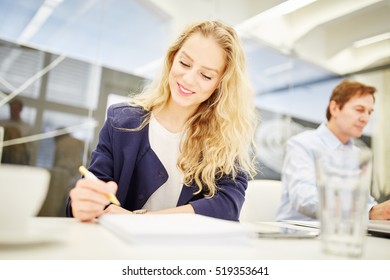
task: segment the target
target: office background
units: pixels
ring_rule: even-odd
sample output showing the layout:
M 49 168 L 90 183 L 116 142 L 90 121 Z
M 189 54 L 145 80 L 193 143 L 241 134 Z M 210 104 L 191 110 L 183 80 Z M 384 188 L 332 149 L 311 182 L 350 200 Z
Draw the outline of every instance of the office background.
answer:
M 307 129 L 312 129 L 325 120 L 325 109 L 332 90 L 341 79 L 351 78 L 377 87 L 375 112 L 358 145 L 369 146 L 374 153 L 373 195 L 380 201 L 389 198 L 390 188 L 390 92 L 390 0 L 288 0 L 240 0 L 82 0 L 0 0 L 0 119 L 9 118 L 8 102 L 18 96 L 24 103 L 22 118 L 33 126 L 33 133 L 39 140 L 26 139 L 33 146 L 30 164 L 47 168 L 52 171 L 51 195 L 63 200 L 78 172 L 56 162 L 57 136 L 67 133 L 83 143 L 78 161 L 88 163 L 90 153 L 96 144 L 107 106 L 126 99 L 129 93 L 139 91 L 141 87 L 159 73 L 161 63 L 168 45 L 188 23 L 202 19 L 218 19 L 234 26 L 242 39 L 247 57 L 248 68 L 256 95 L 254 101 L 262 117 L 255 137 L 259 148 L 260 172 L 257 177 L 261 179 L 279 179 L 286 140 L 293 135 Z M 61 208 L 40 213 L 44 215 L 64 215 Z M 15 146 L 12 141 L 6 140 L 3 147 Z

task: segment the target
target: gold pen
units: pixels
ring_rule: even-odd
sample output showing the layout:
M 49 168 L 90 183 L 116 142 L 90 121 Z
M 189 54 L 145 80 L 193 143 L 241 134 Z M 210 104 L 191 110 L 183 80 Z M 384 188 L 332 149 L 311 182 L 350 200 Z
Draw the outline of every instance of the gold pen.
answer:
M 86 168 L 84 166 L 80 166 L 79 168 L 79 172 L 86 178 L 98 179 L 95 175 Z M 114 194 L 110 193 L 107 193 L 106 195 L 110 202 L 116 205 L 120 206 L 120 202 L 119 201 Z

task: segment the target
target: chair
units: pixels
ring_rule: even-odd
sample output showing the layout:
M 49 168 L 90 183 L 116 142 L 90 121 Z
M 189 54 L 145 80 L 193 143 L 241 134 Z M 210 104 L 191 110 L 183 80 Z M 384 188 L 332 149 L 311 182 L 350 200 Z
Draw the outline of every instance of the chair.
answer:
M 277 180 L 252 180 L 248 182 L 248 187 L 246 191 L 245 200 L 240 215 L 240 222 L 270 221 L 275 221 L 276 217 L 276 213 L 279 206 L 281 197 L 282 187 L 281 181 Z

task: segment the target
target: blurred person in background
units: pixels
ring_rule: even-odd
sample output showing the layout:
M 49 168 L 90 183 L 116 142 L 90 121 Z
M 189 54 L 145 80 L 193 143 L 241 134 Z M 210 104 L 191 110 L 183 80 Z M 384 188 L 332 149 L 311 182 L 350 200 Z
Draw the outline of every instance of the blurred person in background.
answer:
M 9 137 L 17 137 L 15 138 L 10 138 L 7 140 L 20 138 L 22 137 L 29 136 L 33 134 L 33 126 L 27 122 L 22 119 L 21 115 L 24 105 L 21 99 L 16 98 L 11 100 L 8 104 L 9 104 L 9 109 L 10 115 L 9 119 L 0 120 L 0 126 L 7 127 L 8 131 Z M 31 164 L 33 152 L 34 152 L 34 143 L 24 143 L 23 145 L 27 150 L 28 156 L 28 162 L 20 161 L 22 159 L 14 159 L 13 161 L 23 162 L 23 164 Z M 12 126 L 16 129 L 11 129 Z M 22 147 L 20 146 L 17 148 L 19 149 Z M 21 143 L 17 145 L 22 145 Z
M 277 221 L 288 220 L 304 220 L 308 221 L 318 219 L 319 198 L 316 183 L 316 160 L 323 150 L 350 149 L 356 148 L 353 142 L 352 138 L 361 138 L 363 130 L 369 121 L 374 108 L 375 99 L 374 94 L 376 90 L 374 87 L 365 85 L 355 81 L 344 80 L 335 87 L 330 98 L 326 113 L 328 123 L 323 123 L 315 130 L 306 131 L 294 136 L 287 141 L 286 153 L 283 166 L 282 175 L 282 182 L 283 188 L 281 202 L 277 215 Z M 367 212 L 370 219 L 390 219 L 390 200 L 380 204 L 370 195 L 367 207 Z
M 30 161 L 28 148 L 25 142 L 20 144 L 16 144 L 3 147 L 3 149 L 1 161 L 2 163 L 15 164 L 28 165 Z M 4 126 L 4 141 L 21 138 L 22 134 L 18 127 L 14 126 Z
M 29 123 L 24 121 L 21 116 L 21 113 L 23 109 L 24 105 L 22 101 L 22 100 L 16 98 L 7 103 L 9 104 L 10 114 L 10 119 L 0 120 L 0 126 L 14 126 L 16 127 L 20 130 L 22 137 L 31 135 L 33 131 L 33 126 Z

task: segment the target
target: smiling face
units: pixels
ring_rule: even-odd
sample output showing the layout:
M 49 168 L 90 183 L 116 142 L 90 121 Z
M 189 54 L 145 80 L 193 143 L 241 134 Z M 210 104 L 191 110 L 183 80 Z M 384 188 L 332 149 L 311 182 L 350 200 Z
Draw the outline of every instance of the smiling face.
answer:
M 195 111 L 199 105 L 210 97 L 217 88 L 226 65 L 226 59 L 224 51 L 211 37 L 205 37 L 199 33 L 195 33 L 187 39 L 183 45 L 175 55 L 169 75 L 169 84 L 171 93 L 171 97 L 169 102 L 173 105 Z
M 334 101 L 331 101 L 330 106 L 331 118 L 328 124 L 329 129 L 335 134 L 342 143 L 346 143 L 351 137 L 357 138 L 361 137 L 364 128 L 367 124 L 370 118 L 374 108 L 374 99 L 371 94 L 367 94 L 361 96 L 357 95 L 353 97 L 347 102 L 344 105 L 340 110 L 340 106 Z

